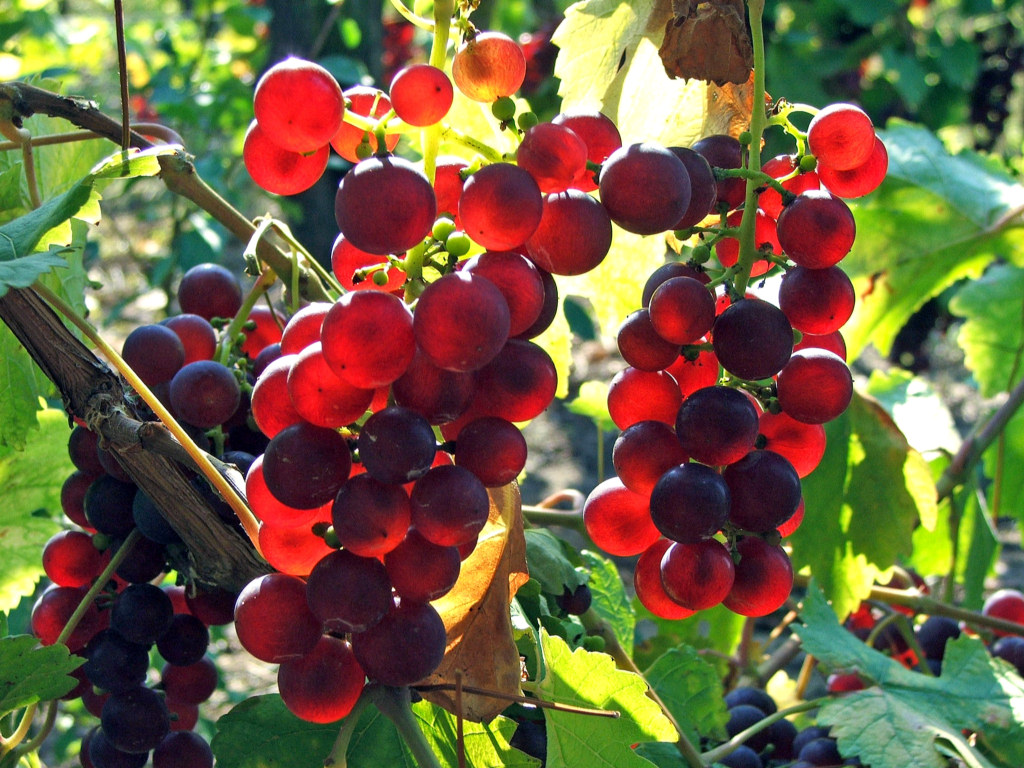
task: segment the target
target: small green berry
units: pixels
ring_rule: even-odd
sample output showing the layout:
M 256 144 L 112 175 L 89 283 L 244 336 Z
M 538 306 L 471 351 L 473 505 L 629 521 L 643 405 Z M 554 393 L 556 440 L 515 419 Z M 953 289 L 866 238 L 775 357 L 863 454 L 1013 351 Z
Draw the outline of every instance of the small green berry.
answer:
M 802 172 L 809 172 L 815 170 L 817 163 L 816 156 L 808 154 L 801 157 L 799 161 L 799 170 Z
M 520 115 L 518 119 L 518 125 L 519 129 L 525 132 L 540 122 L 536 114 L 532 112 L 525 112 Z
M 360 161 L 369 157 L 373 154 L 373 149 L 370 144 L 369 139 L 369 133 L 365 133 L 362 139 L 356 148 L 356 156 Z
M 470 250 L 471 244 L 471 240 L 465 232 L 456 230 L 449 235 L 445 241 L 445 249 L 452 255 L 458 257 L 465 255 Z
M 372 281 L 375 285 L 383 287 L 388 283 L 389 277 L 385 269 L 379 269 L 372 274 Z
M 503 122 L 511 121 L 515 117 L 516 107 L 515 102 L 509 97 L 505 96 L 497 99 L 492 105 L 491 110 L 494 117 Z
M 711 250 L 707 245 L 701 244 L 693 248 L 690 255 L 690 261 L 700 264 L 707 262 L 711 255 Z
M 748 131 L 744 131 L 739 134 L 738 138 L 738 142 L 742 145 L 749 146 L 752 140 L 752 134 Z
M 444 242 L 449 235 L 456 230 L 454 222 L 451 218 L 445 217 L 441 217 L 436 220 L 432 229 L 432 236 L 440 242 Z

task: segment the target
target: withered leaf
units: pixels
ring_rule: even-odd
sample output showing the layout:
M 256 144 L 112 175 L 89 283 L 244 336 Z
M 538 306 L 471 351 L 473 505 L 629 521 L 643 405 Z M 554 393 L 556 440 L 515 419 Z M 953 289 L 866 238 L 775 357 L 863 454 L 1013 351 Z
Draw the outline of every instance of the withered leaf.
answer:
M 489 490 L 491 502 L 488 522 L 481 532 L 475 549 L 463 563 L 458 581 L 448 594 L 433 602 L 445 623 L 448 645 L 444 658 L 436 671 L 416 685 L 455 684 L 455 671 L 462 671 L 462 685 L 513 695 L 521 695 L 521 667 L 519 653 L 514 643 L 509 604 L 516 591 L 528 580 L 521 502 L 518 487 L 514 484 Z M 464 718 L 478 722 L 488 722 L 508 705 L 508 700 L 483 695 L 463 693 L 460 709 Z M 457 711 L 455 692 L 448 690 L 422 691 L 423 698 L 453 713 Z
M 675 78 L 704 80 L 721 86 L 727 83 L 746 83 L 753 65 L 752 47 L 746 24 L 743 0 L 677 0 L 673 5 L 674 17 L 666 23 L 664 36 L 659 52 L 667 75 Z
M 725 134 L 738 137 L 740 133 L 749 129 L 751 116 L 754 105 L 753 100 L 753 73 L 751 69 L 748 80 L 740 84 L 728 83 L 721 86 L 709 84 L 707 88 L 702 135 Z

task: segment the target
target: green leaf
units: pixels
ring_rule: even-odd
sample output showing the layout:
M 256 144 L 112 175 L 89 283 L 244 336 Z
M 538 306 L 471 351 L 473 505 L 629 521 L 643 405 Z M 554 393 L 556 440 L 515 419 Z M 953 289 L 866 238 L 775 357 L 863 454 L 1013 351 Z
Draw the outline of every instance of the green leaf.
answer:
M 338 723 L 324 725 L 305 722 L 291 713 L 277 694 L 269 694 L 249 698 L 234 707 L 217 721 L 217 730 L 211 744 L 219 768 L 321 768 L 337 737 L 340 727 Z
M 1024 189 L 1003 171 L 970 153 L 951 155 L 936 136 L 921 127 L 894 121 L 880 134 L 889 152 L 889 178 L 874 193 L 852 204 L 857 222 L 857 238 L 853 249 L 842 264 L 857 288 L 858 304 L 853 317 L 843 330 L 852 360 L 870 343 L 887 355 L 898 332 L 916 309 L 961 278 L 978 276 L 995 259 L 1019 261 L 1024 250 L 1024 231 L 1010 227 L 1003 217 L 1024 203 Z
M 590 550 L 582 550 L 581 556 L 589 572 L 588 584 L 593 598 L 592 606 L 595 612 L 611 626 L 620 645 L 628 655 L 632 656 L 636 621 L 634 612 L 622 578 L 614 561 Z
M 977 379 L 981 396 L 992 397 L 1015 387 L 1024 377 L 1021 361 L 1024 348 L 1024 268 L 1006 264 L 993 265 L 981 278 L 961 286 L 950 302 L 951 311 L 964 318 L 957 340 L 965 353 L 965 363 Z M 1001 437 L 985 452 L 984 463 L 986 477 L 999 479 L 989 489 L 990 499 L 997 493 L 1006 499 L 1019 498 L 1024 491 L 1024 436 L 1021 432 L 1024 424 L 1024 412 L 1018 411 L 1004 428 Z M 1019 520 L 1024 521 L 1024 510 L 1018 505 L 1006 508 L 1015 510 Z
M 376 707 L 371 706 L 365 708 L 360 716 L 346 751 L 347 768 L 379 768 L 384 765 L 393 768 L 417 768 L 416 762 L 394 724 Z M 325 751 L 318 766 L 322 765 L 327 754 Z M 333 727 L 335 737 L 339 726 L 336 723 Z
M 39 647 L 37 638 L 27 635 L 19 635 L 0 638 L 0 715 L 20 709 L 34 703 L 59 698 L 74 688 L 78 681 L 69 674 L 84 662 L 83 658 L 71 655 L 65 645 L 58 644 L 44 647 Z
M 700 649 L 711 649 L 721 653 L 721 658 L 714 656 L 710 657 L 713 663 L 718 662 L 720 677 L 728 673 L 728 666 L 724 660 L 734 653 L 741 639 L 745 618 L 720 605 L 700 611 L 684 620 L 666 620 L 651 613 L 638 600 L 634 599 L 634 608 L 637 617 L 638 627 L 634 658 L 641 667 L 652 664 L 663 654 L 671 649 L 685 645 Z
M 40 430 L 21 452 L 9 447 L 0 447 L 0 485 L 4 490 L 4 502 L 0 509 L 0 546 L 4 550 L 0 562 L 0 611 L 8 611 L 17 606 L 23 596 L 31 594 L 35 585 L 44 572 L 38 555 L 48 539 L 61 528 L 57 521 L 61 513 L 60 494 L 64 480 L 74 469 L 67 452 L 68 429 L 66 417 L 62 412 L 51 409 L 39 413 Z
M 804 479 L 805 521 L 790 538 L 793 544 L 793 562 L 795 569 L 809 568 L 841 615 L 848 615 L 866 595 L 877 578 L 912 550 L 911 536 L 918 523 L 931 530 L 936 524 L 936 490 L 927 464 L 909 445 L 892 420 L 877 403 L 857 394 L 845 413 L 826 425 L 827 449 L 820 466 Z
M 528 564 L 531 577 L 537 579 L 546 593 L 559 597 L 567 587 L 571 590 L 586 582 L 586 578 L 569 559 L 564 544 L 547 529 L 534 528 L 525 531 Z
M 805 599 L 801 617 L 803 626 L 797 630 L 805 650 L 828 669 L 856 670 L 870 683 L 868 688 L 828 700 L 819 711 L 818 721 L 831 727 L 843 755 L 856 755 L 874 768 L 943 768 L 949 763 L 943 755 L 951 748 L 968 755 L 983 766 L 992 765 L 960 735 L 963 730 L 976 732 L 980 745 L 1005 766 L 1021 765 L 1024 758 L 1024 681 L 1005 663 L 990 656 L 981 640 L 965 635 L 947 644 L 941 676 L 933 677 L 917 673 L 873 649 L 842 628 L 820 592 L 813 584 Z
M 647 685 L 642 676 L 616 669 L 613 659 L 604 653 L 593 653 L 580 648 L 570 652 L 567 643 L 541 630 L 541 642 L 545 659 L 545 674 L 535 687 L 539 696 L 549 701 L 620 713 L 615 719 L 549 709 L 545 710 L 547 737 L 547 768 L 642 768 L 651 764 L 631 749 L 632 744 L 651 741 L 677 741 L 678 735 L 670 722 L 646 693 Z
M 488 723 L 477 723 L 467 720 L 463 721 L 463 733 L 466 768 L 490 768 L 498 766 L 508 766 L 512 768 L 534 768 L 539 765 L 539 761 L 512 747 L 508 743 L 517 726 L 515 721 L 500 716 Z M 442 765 L 458 766 L 457 739 L 457 721 L 455 715 L 426 701 L 421 701 L 412 706 L 413 712 L 419 721 L 428 742 L 439 757 Z M 374 765 L 391 765 L 378 759 Z
M 729 717 L 725 702 L 721 677 L 715 667 L 703 659 L 694 648 L 685 645 L 670 650 L 657 659 L 643 674 L 664 703 L 691 743 L 699 745 L 701 736 L 723 741 L 726 737 L 725 726 Z
M 658 50 L 669 16 L 666 5 L 649 0 L 627 3 L 616 0 L 583 0 L 569 7 L 551 40 L 559 49 L 554 72 L 560 80 L 559 89 L 563 111 L 574 109 L 598 109 L 614 121 L 625 144 L 642 141 L 656 142 L 666 146 L 679 145 L 688 146 L 703 135 L 718 131 L 705 129 L 706 84 L 698 80 L 673 80 L 667 75 Z
M 913 448 L 921 454 L 941 450 L 954 454 L 959 447 L 961 440 L 948 406 L 926 379 L 901 369 L 894 368 L 889 371 L 873 370 L 864 392 L 878 401 L 890 416 Z

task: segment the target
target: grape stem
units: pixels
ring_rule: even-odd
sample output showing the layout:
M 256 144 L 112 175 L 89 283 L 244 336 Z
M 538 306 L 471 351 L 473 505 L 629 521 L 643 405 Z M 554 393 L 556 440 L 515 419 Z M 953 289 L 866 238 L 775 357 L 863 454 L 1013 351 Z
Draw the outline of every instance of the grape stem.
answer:
M 363 710 L 372 702 L 365 688 L 352 709 L 343 721 L 337 737 L 330 752 L 324 760 L 324 768 L 347 768 L 347 750 Z
M 380 711 L 393 722 L 415 759 L 419 768 L 441 768 L 441 764 L 425 737 L 411 709 L 411 696 L 409 687 L 378 686 L 370 689 L 366 692 Z
M 762 23 L 765 0 L 747 0 L 753 56 L 753 71 L 754 75 L 752 99 L 753 107 L 749 126 L 750 140 L 747 161 L 747 169 L 751 175 L 747 177 L 744 207 L 745 212 L 740 226 L 738 268 L 734 281 L 734 295 L 744 296 L 750 276 L 751 269 L 759 255 L 756 247 L 754 227 L 757 207 L 757 189 L 762 180 L 753 178 L 755 173 L 760 173 L 760 150 L 766 119 L 764 104 L 765 94 L 765 56 Z

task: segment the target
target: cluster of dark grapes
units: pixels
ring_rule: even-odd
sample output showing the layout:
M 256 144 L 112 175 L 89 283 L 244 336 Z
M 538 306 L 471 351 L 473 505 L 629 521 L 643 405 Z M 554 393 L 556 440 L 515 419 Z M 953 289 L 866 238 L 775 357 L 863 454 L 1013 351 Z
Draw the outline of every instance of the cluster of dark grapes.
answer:
M 853 105 L 834 105 L 816 114 L 807 130 L 808 156 L 778 156 L 764 165 L 765 181 L 752 212 L 745 204 L 746 180 L 721 171 L 740 167 L 744 151 L 739 139 L 710 135 L 688 148 L 634 147 L 612 153 L 600 171 L 600 191 L 606 206 L 611 192 L 622 193 L 622 206 L 612 217 L 620 226 L 645 235 L 670 230 L 701 234 L 689 262 L 670 262 L 651 273 L 643 289 L 640 308 L 627 317 L 618 331 L 617 344 L 626 366 L 610 383 L 608 413 L 621 431 L 612 451 L 616 476 L 601 483 L 588 497 L 583 511 L 589 535 L 604 550 L 620 556 L 638 555 L 633 579 L 638 597 L 649 610 L 664 618 L 682 618 L 720 603 L 743 616 L 763 616 L 779 608 L 792 590 L 793 568 L 779 540 L 797 528 L 803 516 L 801 480 L 817 466 L 825 450 L 824 424 L 841 415 L 852 399 L 853 385 L 839 329 L 851 316 L 855 301 L 854 285 L 837 265 L 854 244 L 855 220 L 839 193 L 857 197 L 874 189 L 885 175 L 887 157 L 867 115 Z M 757 252 L 751 276 L 783 271 L 777 304 L 733 287 L 739 248 L 734 229 L 753 214 Z M 713 245 L 720 269 L 705 267 Z M 674 202 L 665 190 L 685 190 Z

